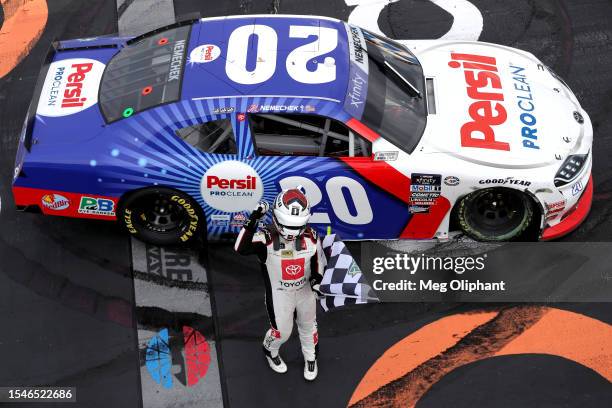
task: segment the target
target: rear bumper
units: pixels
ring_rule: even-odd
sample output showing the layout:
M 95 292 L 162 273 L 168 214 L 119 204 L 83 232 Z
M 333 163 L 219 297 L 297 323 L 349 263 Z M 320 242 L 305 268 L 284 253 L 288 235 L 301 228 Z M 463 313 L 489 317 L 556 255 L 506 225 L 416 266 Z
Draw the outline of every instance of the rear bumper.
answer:
M 556 239 L 568 234 L 577 228 L 586 218 L 591 208 L 593 197 L 593 185 L 592 176 L 590 176 L 585 190 L 572 211 L 558 224 L 544 229 L 541 236 L 541 240 L 546 241 Z

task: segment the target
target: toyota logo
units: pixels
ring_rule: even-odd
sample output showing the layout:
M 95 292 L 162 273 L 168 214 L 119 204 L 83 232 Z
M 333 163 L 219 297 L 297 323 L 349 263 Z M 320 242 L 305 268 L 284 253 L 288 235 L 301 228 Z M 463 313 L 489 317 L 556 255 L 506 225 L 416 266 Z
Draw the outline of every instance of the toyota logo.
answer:
M 293 276 L 297 275 L 301 272 L 301 268 L 302 269 L 300 265 L 289 265 L 285 268 L 285 271 L 288 275 Z

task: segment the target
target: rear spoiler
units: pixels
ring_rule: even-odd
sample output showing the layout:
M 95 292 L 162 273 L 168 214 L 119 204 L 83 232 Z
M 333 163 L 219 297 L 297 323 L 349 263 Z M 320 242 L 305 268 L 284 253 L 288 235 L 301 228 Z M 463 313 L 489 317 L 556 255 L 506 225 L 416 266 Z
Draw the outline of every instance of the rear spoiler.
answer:
M 25 133 L 24 145 L 27 151 L 30 152 L 32 146 L 33 126 L 42 88 L 44 84 L 49 68 L 54 56 L 58 49 L 59 41 L 53 40 L 43 60 L 42 67 L 38 76 L 33 96 L 28 109 L 26 119 L 26 123 L 24 123 Z
M 175 28 L 181 27 L 186 25 L 190 25 L 200 20 L 201 16 L 200 12 L 195 12 L 186 14 L 180 16 L 175 23 L 167 25 L 134 37 L 127 41 L 128 45 L 132 44 L 150 36 L 154 35 L 160 32 Z
M 39 73 L 34 91 L 28 110 L 25 124 L 25 132 L 24 147 L 30 153 L 33 143 L 33 128 L 37 109 L 42 89 L 51 63 L 58 52 L 88 49 L 113 48 L 118 48 L 122 43 L 121 39 L 117 37 L 101 37 L 92 41 L 73 40 L 61 41 L 54 39 L 51 43 L 41 65 L 41 69 Z

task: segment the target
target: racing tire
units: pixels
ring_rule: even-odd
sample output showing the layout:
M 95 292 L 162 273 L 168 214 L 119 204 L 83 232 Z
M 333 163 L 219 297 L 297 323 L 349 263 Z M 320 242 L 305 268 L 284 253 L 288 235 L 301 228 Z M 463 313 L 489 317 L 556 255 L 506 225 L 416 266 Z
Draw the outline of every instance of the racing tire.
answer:
M 160 246 L 173 245 L 182 245 L 194 241 L 205 228 L 205 220 L 199 205 L 187 194 L 166 187 L 156 187 L 136 191 L 126 196 L 120 203 L 118 213 L 118 220 L 128 232 L 137 238 L 145 242 Z
M 459 203 L 456 214 L 457 220 L 463 232 L 472 238 L 481 241 L 509 241 L 518 239 L 532 224 L 534 217 L 534 204 L 531 198 L 518 190 L 494 187 L 476 191 L 463 198 Z

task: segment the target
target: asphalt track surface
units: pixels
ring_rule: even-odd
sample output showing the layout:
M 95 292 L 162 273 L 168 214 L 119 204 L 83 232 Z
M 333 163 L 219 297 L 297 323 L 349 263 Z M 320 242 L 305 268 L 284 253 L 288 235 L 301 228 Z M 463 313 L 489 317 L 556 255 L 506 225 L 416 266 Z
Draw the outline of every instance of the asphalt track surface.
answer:
M 78 387 L 78 402 L 70 406 L 91 407 L 141 407 L 140 375 L 136 323 L 152 316 L 135 315 L 129 239 L 112 224 L 15 213 L 11 198 L 10 187 L 16 143 L 44 52 L 53 38 L 79 38 L 113 33 L 118 30 L 116 1 L 50 0 L 48 6 L 48 19 L 41 36 L 27 56 L 0 80 L 0 356 L 0 386 L 67 385 Z M 211 245 L 204 252 L 215 297 L 217 316 L 216 336 L 221 352 L 222 383 L 227 405 L 232 407 L 273 406 L 346 406 L 367 371 L 387 349 L 407 336 L 450 315 L 472 316 L 483 309 L 497 311 L 505 306 L 442 303 L 434 304 L 377 304 L 319 315 L 321 347 L 320 377 L 315 384 L 305 384 L 301 378 L 301 361 L 295 336 L 283 348 L 290 372 L 279 379 L 264 366 L 259 344 L 267 323 L 262 300 L 264 289 L 259 272 L 250 259 L 235 257 L 227 245 Z M 565 241 L 609 241 L 612 236 L 612 168 L 608 159 L 612 154 L 612 37 L 612 1 L 524 1 L 502 2 L 474 0 L 473 4 L 481 11 L 484 23 L 480 39 L 530 50 L 565 78 L 592 119 L 595 131 L 593 176 L 596 185 L 593 207 L 588 220 Z M 526 406 L 604 407 L 612 404 L 611 382 L 592 369 L 568 359 L 537 353 L 496 356 L 459 366 L 429 385 L 416 406 Z M 175 16 L 198 12 L 203 16 L 251 13 L 285 13 L 318 14 L 348 19 L 353 9 L 342 0 L 209 1 L 175 0 Z M 454 17 L 430 1 L 403 0 L 384 6 L 376 24 L 389 36 L 402 39 L 437 38 L 450 30 Z M 586 303 L 554 305 L 611 324 L 611 304 Z M 472 345 L 495 348 L 497 331 L 488 325 L 468 336 L 460 335 L 453 350 Z M 1 23 L 11 17 L 6 6 L 23 0 L 2 0 Z M 531 321 L 510 330 L 512 337 L 527 333 Z M 449 367 L 432 358 L 433 373 Z M 402 378 L 415 379 L 416 370 Z

